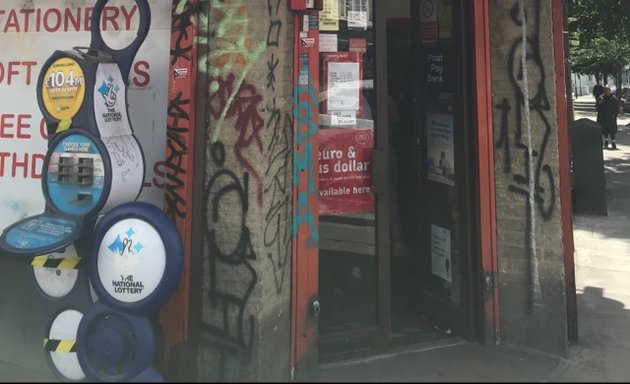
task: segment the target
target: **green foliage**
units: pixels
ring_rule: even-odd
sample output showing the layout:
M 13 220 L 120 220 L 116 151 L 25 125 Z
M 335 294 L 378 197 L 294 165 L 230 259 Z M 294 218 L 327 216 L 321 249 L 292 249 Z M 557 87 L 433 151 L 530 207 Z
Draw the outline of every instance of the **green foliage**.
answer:
M 568 14 L 571 68 L 573 72 L 583 74 L 607 74 L 618 75 L 624 67 L 630 63 L 630 0 L 568 0 Z

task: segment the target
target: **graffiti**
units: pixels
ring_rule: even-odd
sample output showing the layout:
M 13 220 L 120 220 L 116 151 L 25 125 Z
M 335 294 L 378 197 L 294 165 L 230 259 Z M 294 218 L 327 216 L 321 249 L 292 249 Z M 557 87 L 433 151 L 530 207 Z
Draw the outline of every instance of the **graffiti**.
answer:
M 269 205 L 265 213 L 265 224 L 263 240 L 267 253 L 267 258 L 271 264 L 277 293 L 281 292 L 284 285 L 288 263 L 288 259 L 291 254 L 291 228 L 289 222 L 291 218 L 291 194 L 290 182 L 291 170 L 290 153 L 293 122 L 290 114 L 282 112 L 278 106 L 275 95 L 276 87 L 276 76 L 275 71 L 280 61 L 275 55 L 275 51 L 279 46 L 279 38 L 282 27 L 282 23 L 278 16 L 280 0 L 267 0 L 267 7 L 269 19 L 267 38 L 268 53 L 267 70 L 267 91 L 271 93 L 265 109 L 268 115 L 266 126 L 266 131 L 271 133 L 270 141 L 266 149 L 266 155 L 268 162 L 264 173 L 267 181 L 263 192 L 269 197 Z
M 264 119 L 259 115 L 259 105 L 263 100 L 253 85 L 243 82 L 236 93 L 232 90 L 236 82 L 234 74 L 230 74 L 225 78 L 217 78 L 210 80 L 219 86 L 208 97 L 208 109 L 211 116 L 217 119 L 224 115 L 228 118 L 235 118 L 234 127 L 238 132 L 238 136 L 233 147 L 235 155 L 240 163 L 252 176 L 258 185 L 256 194 L 258 203 L 262 205 L 262 181 L 258 172 L 245 155 L 246 151 L 253 144 L 261 155 L 263 148 L 261 132 L 265 125 Z M 226 106 L 232 94 L 234 97 L 228 109 Z
M 167 131 L 167 144 L 165 161 L 156 163 L 156 174 L 165 176 L 166 182 L 164 183 L 165 195 L 166 213 L 173 221 L 176 217 L 185 218 L 186 214 L 185 204 L 186 206 L 185 196 L 182 195 L 187 172 L 184 166 L 185 157 L 188 151 L 187 144 L 185 138 L 189 131 L 190 121 L 189 115 L 184 108 L 190 105 L 190 99 L 182 99 L 182 93 L 180 92 L 170 101 L 167 114 L 168 118 Z M 159 185 L 155 179 L 154 184 Z
M 273 52 L 268 63 L 267 87 L 267 88 L 271 88 L 274 92 L 275 90 L 275 84 L 276 80 L 275 71 L 279 63 L 279 59 L 275 58 L 275 54 L 274 56 Z
M 508 190 L 526 198 L 526 237 L 527 249 L 530 261 L 531 297 L 533 305 L 540 305 L 542 301 L 538 269 L 538 259 L 536 243 L 536 226 L 537 212 L 545 222 L 550 219 L 555 207 L 555 182 L 551 168 L 545 156 L 552 128 L 547 116 L 550 110 L 550 105 L 547 96 L 545 70 L 540 51 L 540 0 L 535 0 L 531 18 L 526 11 L 523 0 L 519 0 L 511 9 L 511 19 L 516 26 L 520 28 L 520 35 L 512 44 L 508 61 L 508 76 L 514 91 L 513 103 L 505 97 L 496 107 L 501 116 L 500 135 L 495 145 L 504 152 L 503 172 L 512 176 L 512 182 Z M 522 162 L 516 157 L 512 157 L 511 148 L 522 156 Z M 512 141 L 508 140 L 512 124 L 514 128 Z
M 171 59 L 171 65 L 175 65 L 180 58 L 182 58 L 188 61 L 192 61 L 192 57 L 190 55 L 193 49 L 193 44 L 187 43 L 189 40 L 189 31 L 192 31 L 193 23 L 193 16 L 199 12 L 199 8 L 191 3 L 190 0 L 180 0 L 178 4 L 176 0 L 173 3 L 173 8 L 171 26 L 172 33 L 176 35 L 176 40 L 170 51 Z
M 295 141 L 297 148 L 294 152 L 293 166 L 294 194 L 298 194 L 294 213 L 292 230 L 293 236 L 297 236 L 300 224 L 308 224 L 310 235 L 305 244 L 310 247 L 318 247 L 318 230 L 315 219 L 318 213 L 316 209 L 311 206 L 311 201 L 316 199 L 317 193 L 315 182 L 313 158 L 313 146 L 311 140 L 317 132 L 317 126 L 314 121 L 314 117 L 317 112 L 317 97 L 310 76 L 306 76 L 308 80 L 305 85 L 297 84 L 294 93 L 294 118 L 297 122 L 297 129 Z M 306 185 L 300 185 L 301 174 L 305 175 Z M 300 73 L 309 73 L 306 65 L 300 69 Z
M 218 171 L 210 178 L 204 192 L 204 225 L 207 238 L 209 259 L 207 274 L 209 278 L 209 296 L 210 304 L 213 309 L 220 309 L 221 326 L 216 326 L 206 323 L 203 327 L 222 341 L 216 345 L 229 345 L 231 348 L 219 348 L 222 362 L 234 350 L 244 357 L 251 351 L 254 338 L 254 315 L 245 316 L 248 301 L 258 280 L 257 274 L 251 263 L 257 258 L 252 245 L 250 231 L 247 225 L 249 186 L 249 175 L 244 172 L 241 179 L 233 172 L 225 167 L 226 153 L 223 144 L 219 142 L 211 144 L 210 155 L 213 163 L 218 167 Z M 239 285 L 224 282 L 225 276 L 238 276 Z M 229 285 L 229 293 L 225 287 Z
M 246 39 L 248 26 L 247 5 L 241 0 L 228 1 L 218 0 L 210 0 L 210 17 L 207 28 L 212 38 L 207 41 L 208 47 L 207 57 L 200 57 L 201 68 L 206 68 L 205 64 L 208 63 L 208 70 L 211 79 L 218 79 L 238 73 L 238 77 L 235 78 L 217 121 L 212 125 L 211 143 L 217 142 L 221 135 L 225 119 L 229 117 L 229 111 L 233 110 L 232 106 L 248 74 L 253 66 L 266 50 L 267 46 L 265 41 L 252 43 Z M 210 87 L 211 93 L 216 91 L 220 85 L 211 80 Z
M 270 197 L 270 205 L 265 214 L 264 245 L 270 250 L 267 255 L 272 264 L 277 292 L 281 293 L 286 273 L 287 259 L 291 252 L 291 233 L 288 222 L 290 218 L 291 200 L 289 195 L 290 145 L 291 140 L 290 135 L 292 128 L 293 122 L 289 115 L 282 116 L 281 111 L 276 107 L 274 98 L 273 104 L 266 107 L 272 117 L 268 120 L 267 128 L 273 131 L 270 144 L 267 149 L 269 161 L 265 174 L 270 182 L 265 186 L 264 193 Z

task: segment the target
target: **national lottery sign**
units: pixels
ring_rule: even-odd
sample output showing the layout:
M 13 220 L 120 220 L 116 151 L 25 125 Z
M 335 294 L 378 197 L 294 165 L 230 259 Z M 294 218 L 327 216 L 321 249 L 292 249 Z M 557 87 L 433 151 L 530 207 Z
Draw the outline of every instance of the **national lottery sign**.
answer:
M 90 20 L 95 0 L 48 0 L 44 1 L 2 0 L 0 4 L 0 231 L 18 220 L 43 212 L 45 204 L 41 186 L 42 168 L 47 148 L 47 129 L 37 102 L 37 82 L 42 66 L 55 50 L 69 51 L 76 47 L 88 47 L 91 41 Z M 128 99 L 130 119 L 134 133 L 140 142 L 145 156 L 146 173 L 142 192 L 138 200 L 162 206 L 164 179 L 161 164 L 165 155 L 168 93 L 171 5 L 169 1 L 151 1 L 151 29 L 134 60 L 129 77 Z M 140 16 L 135 0 L 109 0 L 103 12 L 100 23 L 103 39 L 113 49 L 124 49 L 136 38 Z

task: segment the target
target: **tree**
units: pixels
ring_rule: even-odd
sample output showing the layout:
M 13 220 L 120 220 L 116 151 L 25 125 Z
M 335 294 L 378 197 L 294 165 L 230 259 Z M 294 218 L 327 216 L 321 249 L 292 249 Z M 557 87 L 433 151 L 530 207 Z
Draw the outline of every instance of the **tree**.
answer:
M 573 72 L 581 74 L 590 74 L 595 75 L 596 79 L 605 78 L 609 75 L 614 75 L 618 98 L 620 97 L 621 89 L 621 74 L 624 67 L 630 64 L 630 0 L 568 0 L 568 13 L 571 68 Z

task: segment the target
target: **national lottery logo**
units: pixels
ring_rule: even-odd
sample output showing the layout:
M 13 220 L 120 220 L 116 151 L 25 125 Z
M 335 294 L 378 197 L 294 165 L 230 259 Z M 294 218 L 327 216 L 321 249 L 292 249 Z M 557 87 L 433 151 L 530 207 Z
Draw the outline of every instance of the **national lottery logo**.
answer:
M 116 103 L 117 98 L 117 94 L 121 88 L 119 86 L 114 84 L 114 80 L 111 76 L 107 79 L 107 83 L 104 80 L 98 91 L 102 96 L 104 100 L 105 104 L 108 108 L 113 108 Z
M 106 109 L 102 115 L 103 121 L 106 123 L 117 123 L 121 122 L 123 116 L 120 110 L 115 107 L 117 100 L 118 93 L 122 89 L 117 85 L 116 85 L 113 77 L 109 75 L 107 81 L 103 81 L 101 86 L 97 90 L 103 98 Z
M 135 238 L 136 233 L 131 226 L 128 230 L 121 234 L 118 234 L 114 240 L 107 248 L 111 251 L 114 256 L 125 260 L 120 260 L 121 264 L 131 267 L 129 264 L 137 264 L 137 257 L 144 247 L 144 246 L 140 241 Z M 120 274 L 120 280 L 112 280 L 112 285 L 114 292 L 128 294 L 141 294 L 144 289 L 143 281 L 135 281 L 133 274 Z M 126 270 L 131 270 L 134 268 L 130 268 Z
M 133 237 L 136 233 L 131 227 L 122 235 L 118 234 L 115 239 L 108 247 L 111 251 L 122 256 L 126 254 L 130 254 L 135 255 L 139 253 L 144 247 L 140 241 L 135 242 Z

